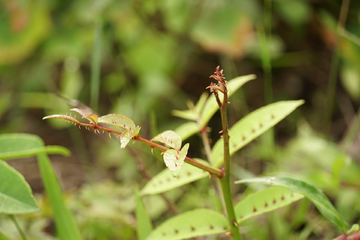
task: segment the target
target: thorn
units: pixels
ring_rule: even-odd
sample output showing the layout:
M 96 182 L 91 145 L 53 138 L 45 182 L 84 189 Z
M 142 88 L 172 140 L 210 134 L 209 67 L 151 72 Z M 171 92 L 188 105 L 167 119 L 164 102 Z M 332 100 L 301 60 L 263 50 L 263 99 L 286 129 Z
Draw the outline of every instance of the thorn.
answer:
M 229 134 L 228 138 L 230 139 L 231 137 Z
M 154 147 L 151 147 L 151 153 L 153 154 Z
M 218 133 L 221 134 L 225 131 L 222 130 Z
M 109 133 L 109 138 L 111 138 L 111 132 L 109 130 L 108 135 Z

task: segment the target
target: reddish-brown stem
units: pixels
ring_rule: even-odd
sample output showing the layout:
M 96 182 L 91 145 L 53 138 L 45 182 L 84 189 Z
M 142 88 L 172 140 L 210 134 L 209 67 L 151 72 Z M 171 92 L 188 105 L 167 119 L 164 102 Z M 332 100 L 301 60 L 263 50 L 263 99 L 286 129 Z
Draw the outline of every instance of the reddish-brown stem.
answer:
M 185 162 L 201 169 L 210 173 L 210 174 L 215 176 L 221 179 L 223 176 L 223 171 L 219 169 L 213 167 L 199 162 L 191 158 L 187 157 L 186 156 L 185 161 Z M 97 130 L 101 130 L 108 133 L 114 133 L 118 135 L 122 134 L 124 132 L 122 131 L 113 129 L 94 124 L 77 122 L 76 124 L 77 124 L 86 128 L 94 128 L 95 132 L 95 134 Z M 160 150 L 163 152 L 167 151 L 169 148 L 166 147 L 146 139 L 139 136 L 132 137 L 134 141 L 138 141 L 143 143 L 151 147 L 151 148 L 155 148 Z

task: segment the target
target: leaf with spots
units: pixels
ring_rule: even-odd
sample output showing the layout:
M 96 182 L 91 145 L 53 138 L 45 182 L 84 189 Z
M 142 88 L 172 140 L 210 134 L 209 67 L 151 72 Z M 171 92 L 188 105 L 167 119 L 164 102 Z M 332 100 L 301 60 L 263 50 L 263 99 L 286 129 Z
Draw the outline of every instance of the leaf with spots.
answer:
M 298 100 L 296 101 L 282 101 L 271 104 L 256 110 L 243 118 L 230 128 L 229 133 L 231 137 L 229 140 L 230 155 L 232 155 L 237 151 L 263 133 L 272 127 L 283 119 L 292 112 L 299 106 L 305 102 L 302 100 Z M 223 163 L 223 140 L 221 137 L 216 143 L 213 148 L 212 156 L 211 161 L 212 165 L 218 167 Z
M 199 124 L 203 127 L 206 126 L 208 122 L 215 113 L 219 108 L 219 107 L 216 100 L 214 95 L 212 94 L 207 100 L 204 106 L 203 110 L 201 114 L 201 124 Z M 256 78 L 256 76 L 252 74 L 252 75 L 241 76 L 228 81 L 227 85 L 228 93 L 228 97 L 229 97 L 235 92 L 244 84 L 247 82 Z M 223 94 L 220 92 L 218 92 L 221 102 L 223 99 Z
M 125 148 L 131 139 L 132 139 L 133 131 L 129 130 L 126 130 L 121 134 L 120 139 L 120 146 L 121 148 Z
M 187 239 L 202 236 L 223 233 L 229 231 L 229 227 L 228 222 L 225 216 L 215 211 L 207 209 L 197 209 L 183 213 L 171 218 L 164 222 L 158 227 L 154 229 L 146 239 L 149 240 L 168 240 Z
M 182 143 L 181 137 L 175 132 L 171 130 L 168 130 L 161 133 L 154 137 L 151 141 L 157 141 L 163 143 L 172 148 L 179 151 Z
M 234 182 L 237 183 L 260 183 L 281 186 L 285 187 L 289 189 L 294 192 L 300 193 L 307 197 L 311 201 L 312 201 L 322 215 L 326 218 L 337 227 L 340 231 L 347 232 L 347 225 L 344 221 L 340 216 L 337 211 L 329 200 L 323 192 L 317 188 L 305 182 L 298 180 L 293 179 L 286 177 L 263 177 L 261 178 L 257 178 L 245 179 Z
M 85 109 L 82 109 L 74 108 L 69 110 L 72 111 L 79 113 L 82 117 L 87 119 L 88 120 L 92 123 L 96 125 L 97 125 L 98 121 L 98 116 L 90 111 Z
M 152 178 L 144 187 L 141 191 L 141 195 L 147 195 L 156 194 L 168 191 L 205 177 L 209 176 L 209 173 L 203 170 L 186 163 L 182 166 L 182 170 L 178 173 L 177 177 L 173 177 L 172 173 L 167 169 L 164 170 Z M 195 159 L 195 160 L 204 164 L 209 164 L 205 161 L 200 159 Z
M 123 129 L 130 130 L 134 130 L 135 128 L 135 123 L 129 118 L 125 116 L 117 114 L 109 114 L 107 115 L 101 116 L 98 120 L 99 123 L 101 123 L 118 126 L 119 127 Z
M 304 197 L 301 193 L 296 193 L 286 188 L 279 186 L 273 186 L 256 192 L 249 195 L 235 205 L 235 215 L 236 213 L 238 224 L 254 216 L 258 215 L 275 210 L 282 207 L 292 203 L 293 202 L 303 198 Z
M 187 142 L 180 151 L 172 149 L 167 150 L 164 154 L 163 157 L 165 164 L 167 167 L 171 172 L 174 177 L 176 177 L 179 173 L 184 163 L 185 158 L 187 154 L 189 146 L 189 145 Z

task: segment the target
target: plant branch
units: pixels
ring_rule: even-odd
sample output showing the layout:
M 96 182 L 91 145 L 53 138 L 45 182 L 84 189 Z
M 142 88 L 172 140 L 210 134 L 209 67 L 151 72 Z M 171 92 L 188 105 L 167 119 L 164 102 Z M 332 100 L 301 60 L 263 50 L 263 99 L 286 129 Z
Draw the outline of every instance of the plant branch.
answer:
M 228 127 L 227 112 L 227 108 L 228 100 L 226 82 L 224 77 L 222 71 L 223 70 L 219 71 L 219 65 L 216 69 L 215 75 L 210 76 L 218 81 L 218 87 L 222 90 L 223 96 L 223 100 L 221 104 L 217 91 L 219 91 L 215 88 L 211 88 L 213 91 L 218 104 L 220 109 L 223 131 L 222 129 L 223 136 L 222 134 L 224 145 L 224 173 L 223 178 L 220 179 L 225 204 L 229 223 L 231 230 L 231 234 L 233 238 L 237 240 L 241 239 L 241 237 L 236 219 L 232 197 L 230 182 L 230 161 L 229 138 Z
M 99 129 L 100 130 L 104 132 L 108 132 L 109 134 L 114 133 L 118 135 L 122 135 L 123 131 L 117 130 L 110 128 L 90 123 L 84 123 L 80 122 L 74 118 L 64 115 L 54 115 L 54 118 L 59 118 L 71 121 L 78 125 L 80 129 L 81 125 L 82 126 L 89 130 L 92 128 L 94 129 L 94 133 L 100 133 Z M 186 156 L 185 161 L 185 162 L 189 164 L 199 168 L 210 173 L 211 175 L 215 175 L 216 177 L 221 178 L 223 177 L 223 171 L 217 168 L 215 168 L 206 164 L 204 164 Z M 134 141 L 138 141 L 143 143 L 149 146 L 153 149 L 154 148 L 161 150 L 163 152 L 167 151 L 169 148 L 166 147 L 146 139 L 139 136 L 132 137 Z M 45 119 L 50 117 L 46 117 L 42 119 Z

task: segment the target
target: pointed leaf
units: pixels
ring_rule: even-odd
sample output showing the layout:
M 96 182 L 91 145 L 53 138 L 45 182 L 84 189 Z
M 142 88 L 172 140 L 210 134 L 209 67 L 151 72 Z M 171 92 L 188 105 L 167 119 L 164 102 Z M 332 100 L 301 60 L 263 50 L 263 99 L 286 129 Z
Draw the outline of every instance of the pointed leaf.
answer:
M 171 149 L 168 150 L 164 153 L 163 158 L 166 165 L 169 169 L 174 177 L 176 177 L 179 173 L 181 169 L 188 151 L 189 146 L 188 142 L 187 144 L 185 144 L 181 150 L 182 151 L 179 151 Z
M 177 128 L 175 130 L 176 133 L 180 136 L 182 140 L 184 140 L 191 136 L 200 131 L 200 128 L 197 123 L 193 122 L 188 122 L 181 125 Z
M 186 163 L 182 167 L 182 169 L 177 176 L 178 177 L 173 177 L 172 173 L 167 169 L 165 169 L 150 180 L 144 187 L 141 191 L 142 196 L 143 195 L 158 194 L 181 186 L 205 177 L 209 176 L 209 173 L 203 170 Z M 205 161 L 200 159 L 194 159 L 204 164 L 209 164 Z
M 48 146 L 44 147 L 44 143 L 43 143 L 42 139 L 35 135 L 14 133 L 12 134 L 0 134 L 0 158 L 4 160 L 24 157 L 28 157 L 33 156 L 39 153 L 44 153 L 61 154 L 66 156 L 70 155 L 69 150 L 63 147 L 59 146 Z
M 58 114 L 53 114 L 55 115 L 51 115 L 43 117 L 43 120 L 47 119 L 56 118 L 62 119 L 73 122 L 77 124 L 81 123 L 75 118 L 70 116 Z
M 92 123 L 96 125 L 97 125 L 98 121 L 98 116 L 90 111 L 85 109 L 82 109 L 74 108 L 69 110 L 72 111 L 79 113 L 82 117 L 87 119 L 88 120 Z
M 107 115 L 101 116 L 98 120 L 99 123 L 114 125 L 124 129 L 131 130 L 135 129 L 135 125 L 133 121 L 129 118 L 125 116 L 117 114 L 109 114 Z
M 230 143 L 230 155 L 232 155 L 237 151 L 257 137 L 272 127 L 288 115 L 298 107 L 305 102 L 302 100 L 298 100 L 296 101 L 282 101 L 271 104 L 256 110 L 243 118 L 234 125 L 229 131 L 231 137 L 229 141 Z M 213 148 L 212 157 L 211 161 L 212 165 L 217 167 L 221 165 L 223 161 L 223 140 L 221 137 L 216 143 Z
M 208 92 L 203 92 L 203 93 L 200 97 L 197 103 L 196 104 L 195 109 L 196 107 L 196 112 L 200 115 L 201 115 L 204 108 L 206 102 L 208 98 L 209 94 Z
M 201 125 L 202 127 L 206 126 L 211 117 L 212 117 L 219 108 L 214 95 L 212 94 L 208 99 L 205 104 L 203 111 L 201 115 Z M 231 80 L 227 83 L 228 94 L 228 98 L 229 97 L 235 92 L 244 84 L 247 82 L 256 78 L 256 76 L 252 74 L 253 75 L 248 75 L 235 78 Z M 223 94 L 219 91 L 219 96 L 222 102 L 223 98 Z
M 287 205 L 304 197 L 302 194 L 296 193 L 286 188 L 279 186 L 275 186 L 261 190 L 249 195 L 235 205 L 235 211 L 237 218 L 238 224 L 254 216 L 259 215 L 263 213 L 269 212 Z
M 287 188 L 292 191 L 300 193 L 306 196 L 309 200 L 313 202 L 322 215 L 335 225 L 340 231 L 346 232 L 347 228 L 347 224 L 342 220 L 337 211 L 323 192 L 317 188 L 305 182 L 285 177 L 264 177 L 260 178 L 245 179 L 234 182 L 237 183 L 261 183 L 282 186 Z
M 198 209 L 190 211 L 178 215 L 165 221 L 158 227 L 152 231 L 146 240 L 168 240 L 187 239 L 195 237 L 216 234 L 223 233 L 229 231 L 228 222 L 224 215 L 209 209 Z
M 76 225 L 73 217 L 71 213 L 65 204 L 60 184 L 51 165 L 50 161 L 47 155 L 42 153 L 37 156 L 42 179 L 45 187 L 46 193 L 50 201 L 50 204 L 53 212 L 58 235 L 61 240 L 82 240 L 79 230 Z
M 134 137 L 138 136 L 140 131 L 141 127 L 137 126 L 132 132 L 132 137 Z
M 161 133 L 154 137 L 151 141 L 157 141 L 165 144 L 168 146 L 177 150 L 181 150 L 180 149 L 182 142 L 181 137 L 175 132 L 171 130 L 168 130 Z
M 185 119 L 190 120 L 196 121 L 197 117 L 197 116 L 196 112 L 195 112 L 191 110 L 173 110 L 172 109 L 171 114 L 174 116 Z
M 137 236 L 139 240 L 144 240 L 149 235 L 153 228 L 152 225 L 151 220 L 149 217 L 148 213 L 147 213 L 139 192 L 138 188 L 137 186 L 135 190 L 136 204 L 136 216 L 137 224 L 136 228 L 137 232 Z
M 29 184 L 27 183 L 22 175 L 6 163 L 0 160 L 0 208 L 0 213 L 11 214 L 20 214 L 36 212 L 40 210 L 36 203 L 31 191 Z

